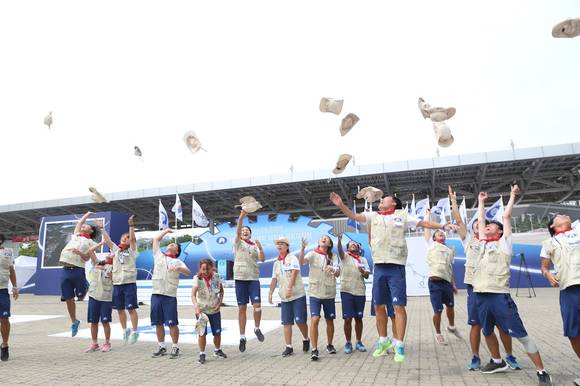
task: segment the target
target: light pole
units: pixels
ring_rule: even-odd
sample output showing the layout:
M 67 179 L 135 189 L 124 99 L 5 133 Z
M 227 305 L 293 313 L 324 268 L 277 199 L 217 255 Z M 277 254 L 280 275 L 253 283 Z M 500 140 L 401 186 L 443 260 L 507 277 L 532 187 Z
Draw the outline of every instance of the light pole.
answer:
M 535 214 L 533 213 L 527 213 L 525 214 L 529 217 L 530 223 L 530 227 L 531 227 L 530 231 L 533 231 L 533 223 L 532 218 L 533 218 Z

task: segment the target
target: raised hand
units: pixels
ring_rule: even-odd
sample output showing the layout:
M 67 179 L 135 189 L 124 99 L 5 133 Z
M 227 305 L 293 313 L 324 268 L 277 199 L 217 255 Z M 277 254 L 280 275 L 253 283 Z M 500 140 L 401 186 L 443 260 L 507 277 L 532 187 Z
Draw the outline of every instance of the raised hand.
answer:
M 128 220 L 128 225 L 130 226 L 134 226 L 134 221 L 135 215 L 131 215 Z
M 302 238 L 301 243 L 302 250 L 303 249 L 305 249 L 307 247 L 308 243 L 308 241 L 304 238 Z
M 516 184 L 514 184 L 511 188 L 511 193 L 517 195 L 520 193 L 520 189 L 518 185 Z
M 478 200 L 481 202 L 484 202 L 488 197 L 488 196 L 487 192 L 480 192 L 478 196 Z
M 333 192 L 331 192 L 330 195 L 330 200 L 335 206 L 339 207 L 343 205 L 343 203 L 342 199 L 337 193 Z
M 452 200 L 456 200 L 456 192 L 452 189 L 451 185 L 448 185 L 448 193 L 450 197 Z

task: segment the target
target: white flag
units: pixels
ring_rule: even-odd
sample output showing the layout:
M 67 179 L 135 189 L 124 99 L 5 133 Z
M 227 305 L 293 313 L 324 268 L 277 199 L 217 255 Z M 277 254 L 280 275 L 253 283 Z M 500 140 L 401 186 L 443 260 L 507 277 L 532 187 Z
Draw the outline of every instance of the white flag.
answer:
M 182 207 L 178 194 L 176 194 L 176 201 L 174 205 L 171 210 L 171 211 L 175 213 L 176 219 L 183 222 L 183 212 Z
M 446 216 L 450 214 L 450 202 L 448 197 L 439 200 L 436 206 L 433 207 L 432 213 L 439 216 L 440 218 L 440 223 L 442 224 L 446 224 L 447 222 Z
M 500 198 L 490 207 L 485 211 L 485 219 L 489 221 L 495 220 L 500 222 L 503 223 L 504 206 L 503 205 L 503 199 L 500 195 Z
M 465 196 L 459 208 L 459 213 L 462 220 L 464 224 L 467 224 L 467 216 L 466 203 Z
M 159 201 L 159 230 L 161 230 L 169 228 L 169 220 L 168 215 L 160 199 Z
M 415 197 L 413 193 L 411 205 L 409 210 L 409 214 L 413 216 L 417 215 L 416 214 L 416 210 Z
M 422 220 L 424 220 L 426 216 L 426 210 L 430 208 L 429 199 L 430 198 L 428 198 L 421 200 L 417 201 L 414 216 Z
M 205 227 L 209 225 L 209 221 L 205 215 L 201 207 L 200 206 L 192 196 L 192 217 L 194 224 L 197 224 L 198 226 Z

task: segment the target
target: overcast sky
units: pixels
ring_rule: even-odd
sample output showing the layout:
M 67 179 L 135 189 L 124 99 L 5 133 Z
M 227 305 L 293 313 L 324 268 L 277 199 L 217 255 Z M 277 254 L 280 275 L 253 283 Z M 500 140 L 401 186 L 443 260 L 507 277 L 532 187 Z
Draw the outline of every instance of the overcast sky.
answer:
M 440 155 L 507 149 L 512 138 L 517 148 L 580 141 L 580 39 L 552 39 L 551 27 L 563 19 L 580 17 L 580 1 L 495 0 L 477 3 L 461 1 L 238 1 L 27 1 L 0 2 L 0 160 L 4 174 L 0 205 L 89 194 L 87 186 L 95 186 L 103 193 L 161 186 L 288 172 L 292 163 L 296 171 L 327 168 L 331 170 L 339 153 L 353 153 L 358 165 L 435 156 L 435 141 L 430 123 L 422 118 L 417 107 L 417 97 L 423 96 L 431 105 L 457 107 L 457 115 L 449 121 L 456 142 Z M 320 114 L 317 106 L 322 96 L 345 98 L 342 115 Z M 196 131 L 208 152 L 192 155 L 181 141 L 186 130 Z M 357 113 L 361 120 L 345 138 L 338 131 L 341 118 L 349 112 Z M 43 116 L 53 110 L 54 124 L 50 132 L 43 124 Z M 135 144 L 144 152 L 143 163 L 132 155 Z

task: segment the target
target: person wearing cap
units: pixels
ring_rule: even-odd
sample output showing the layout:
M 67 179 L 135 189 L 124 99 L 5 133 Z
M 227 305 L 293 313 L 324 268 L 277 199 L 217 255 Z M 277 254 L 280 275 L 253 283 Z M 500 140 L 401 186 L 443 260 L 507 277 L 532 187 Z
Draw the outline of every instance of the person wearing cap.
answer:
M 99 351 L 108 352 L 112 349 L 110 341 L 111 330 L 110 323 L 112 319 L 112 295 L 113 288 L 112 275 L 113 255 L 109 254 L 104 260 L 98 261 L 97 257 L 94 252 L 101 247 L 104 243 L 99 243 L 89 249 L 91 268 L 88 274 L 89 284 L 88 294 L 89 298 L 87 314 L 87 321 L 90 325 L 91 337 L 91 343 L 89 347 L 85 352 L 87 353 Z M 99 321 L 102 324 L 105 336 L 105 341 L 101 349 L 98 343 L 98 331 Z
M 433 321 L 436 342 L 441 345 L 448 345 L 445 339 L 441 332 L 441 316 L 444 306 L 448 320 L 447 332 L 454 334 L 458 338 L 462 338 L 454 323 L 455 318 L 454 307 L 454 295 L 458 292 L 454 282 L 453 271 L 453 263 L 455 254 L 455 250 L 446 245 L 446 236 L 444 231 L 440 230 L 433 232 L 429 229 L 425 229 L 424 234 L 427 246 L 427 254 L 426 258 L 428 267 L 428 287 L 430 295 L 430 299 L 434 314 Z M 427 212 L 427 218 L 431 218 L 429 209 Z
M 85 274 L 85 262 L 90 260 L 91 256 L 88 253 L 89 249 L 93 247 L 98 243 L 95 240 L 99 229 L 94 225 L 89 225 L 85 222 L 93 212 L 87 212 L 80 218 L 75 227 L 74 232 L 70 240 L 61 252 L 59 261 L 63 269 L 61 275 L 61 301 L 65 301 L 70 319 L 72 323 L 71 328 L 71 334 L 73 337 L 77 335 L 80 323 L 76 316 L 75 296 L 80 302 L 84 299 L 87 289 L 87 282 Z
M 224 295 L 224 291 L 222 281 L 219 275 L 214 269 L 214 262 L 210 259 L 202 259 L 199 264 L 199 271 L 194 277 L 192 288 L 192 299 L 196 317 L 198 321 L 203 320 L 209 322 L 213 336 L 214 350 L 213 356 L 219 359 L 226 359 L 227 355 L 221 350 L 221 314 L 220 310 Z M 198 330 L 198 341 L 200 353 L 198 363 L 203 364 L 207 361 L 205 351 L 206 345 L 207 323 L 204 323 Z
M 258 261 L 263 262 L 265 259 L 264 252 L 261 244 L 257 239 L 255 242 L 251 240 L 252 232 L 251 227 L 243 225 L 243 221 L 247 214 L 246 210 L 241 210 L 237 224 L 233 250 L 234 252 L 234 272 L 235 288 L 238 307 L 238 318 L 240 334 L 239 351 L 243 353 L 246 349 L 246 341 L 245 333 L 247 317 L 246 318 L 247 304 L 251 301 L 253 308 L 254 332 L 259 342 L 264 342 L 264 336 L 260 329 L 261 314 L 261 294 L 259 278 L 259 270 Z
M 508 368 L 507 363 L 501 358 L 498 341 L 493 332 L 495 326 L 517 339 L 521 342 L 526 352 L 536 367 L 539 385 L 552 385 L 551 378 L 545 369 L 536 344 L 528 334 L 518 313 L 517 307 L 511 297 L 509 284 L 510 276 L 510 266 L 512 254 L 512 230 L 511 225 L 512 211 L 516 196 L 519 192 L 518 185 L 513 185 L 511 189 L 510 198 L 504 212 L 503 223 L 494 220 L 485 225 L 485 201 L 488 197 L 486 192 L 480 192 L 478 198 L 478 222 L 480 241 L 480 253 L 476 263 L 473 279 L 473 284 L 478 312 L 483 334 L 492 358 L 489 363 L 480 370 L 484 373 L 494 373 L 504 371 Z
M 167 350 L 165 346 L 165 330 L 164 325 L 169 327 L 172 344 L 172 349 L 170 353 L 170 359 L 175 359 L 179 357 L 180 351 L 178 344 L 179 336 L 177 301 L 177 290 L 179 283 L 180 274 L 191 276 L 191 272 L 184 262 L 178 258 L 181 253 L 181 246 L 177 243 L 173 242 L 168 245 L 163 253 L 160 248 L 160 242 L 167 234 L 174 232 L 170 229 L 165 229 L 157 234 L 153 239 L 152 251 L 154 259 L 154 268 L 152 278 L 152 290 L 150 315 L 151 325 L 156 327 L 156 334 L 158 342 L 158 350 L 151 355 L 155 358 L 167 355 Z
M 405 267 L 407 259 L 407 248 L 405 234 L 408 227 L 420 227 L 434 229 L 456 229 L 455 225 L 447 224 L 443 225 L 438 223 L 419 219 L 409 215 L 403 208 L 401 200 L 394 196 L 384 196 L 379 202 L 379 212 L 371 212 L 355 213 L 348 208 L 337 193 L 333 192 L 329 195 L 331 202 L 336 206 L 349 218 L 362 224 L 371 223 L 371 241 L 370 246 L 374 262 L 373 285 L 373 295 L 379 338 L 379 342 L 373 354 L 375 358 L 383 355 L 394 346 L 395 350 L 394 360 L 399 363 L 405 360 L 404 341 L 407 317 L 405 308 L 407 303 L 406 290 Z M 387 332 L 387 315 L 386 306 L 391 300 L 395 310 L 396 335 L 393 340 L 388 339 Z
M 134 228 L 134 216 L 131 216 L 128 221 L 129 227 L 129 232 L 122 235 L 118 245 L 112 242 L 111 238 L 106 231 L 102 230 L 103 239 L 108 246 L 113 255 L 112 270 L 113 291 L 112 294 L 112 308 L 117 310 L 121 326 L 123 330 L 123 340 L 125 344 L 129 342 L 133 345 L 137 340 L 139 336 L 138 327 L 138 306 L 136 281 L 137 277 L 136 259 L 138 255 L 136 238 Z M 124 311 L 127 310 L 131 321 L 132 328 L 127 328 L 127 313 Z
M 340 274 L 340 267 L 337 257 L 333 255 L 332 251 L 333 245 L 332 239 L 328 236 L 324 234 L 319 241 L 316 249 L 305 255 L 305 249 L 307 245 L 307 241 L 303 238 L 299 260 L 301 265 L 309 264 L 309 296 L 311 320 L 310 334 L 312 343 L 311 356 L 311 360 L 316 361 L 319 359 L 318 341 L 318 328 L 321 315 L 321 310 L 323 309 L 326 322 L 327 343 L 326 350 L 328 354 L 336 354 L 336 350 L 333 345 L 334 331 L 334 320 L 336 316 L 335 304 L 336 290 L 336 279 Z
M 579 229 L 572 229 L 572 223 L 569 216 L 558 214 L 549 220 L 548 228 L 551 238 L 543 242 L 541 253 L 542 261 L 542 272 L 552 287 L 560 287 L 559 296 L 564 335 L 568 338 L 575 353 L 580 359 L 580 236 Z M 549 270 L 552 262 L 559 273 L 554 274 Z M 575 384 L 580 386 L 580 378 L 575 380 Z
M 12 293 L 14 300 L 18 299 L 19 295 L 14 264 L 14 254 L 12 248 L 4 248 L 5 236 L 0 233 L 0 333 L 2 340 L 0 348 L 0 361 L 7 361 L 9 358 L 9 344 L 8 346 L 11 326 L 9 319 L 11 315 L 11 304 L 8 289 L 9 281 L 12 285 Z
M 273 304 L 272 296 L 277 286 L 281 302 L 281 322 L 284 327 L 284 337 L 286 346 L 282 354 L 283 358 L 293 354 L 292 337 L 292 326 L 296 323 L 303 337 L 303 352 L 308 353 L 310 346 L 310 341 L 308 335 L 306 296 L 300 270 L 300 265 L 297 257 L 289 253 L 290 243 L 288 239 L 284 237 L 280 237 L 274 241 L 277 250 L 279 254 L 273 266 L 271 283 L 269 293 L 269 303 Z
M 452 216 L 458 226 L 458 231 L 466 257 L 464 281 L 467 291 L 467 303 L 468 323 L 470 326 L 470 334 L 469 339 L 472 352 L 472 358 L 468 366 L 468 370 L 473 371 L 480 369 L 481 365 L 481 361 L 479 352 L 481 340 L 481 326 L 478 315 L 475 296 L 473 290 L 473 276 L 476 262 L 478 258 L 480 250 L 479 234 L 478 229 L 478 222 L 476 218 L 471 225 L 471 232 L 467 232 L 467 227 L 460 214 L 456 195 L 451 186 L 448 186 Z M 512 351 L 512 338 L 507 333 L 498 328 L 500 339 L 506 353 L 504 360 L 510 368 L 520 371 L 521 367 Z M 490 222 L 486 220 L 486 225 Z
M 366 297 L 366 290 L 365 279 L 368 279 L 370 272 L 368 261 L 361 254 L 361 246 L 356 242 L 352 240 L 347 243 L 345 253 L 342 246 L 342 235 L 338 235 L 338 253 L 341 261 L 340 284 L 340 291 L 341 301 L 344 323 L 344 330 L 346 341 L 344 348 L 344 354 L 350 354 L 353 350 L 353 346 L 351 341 L 352 333 L 352 320 L 355 320 L 356 351 L 366 352 L 366 348 L 362 342 L 363 320 Z

